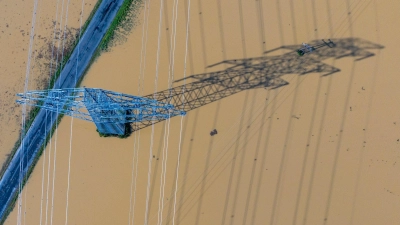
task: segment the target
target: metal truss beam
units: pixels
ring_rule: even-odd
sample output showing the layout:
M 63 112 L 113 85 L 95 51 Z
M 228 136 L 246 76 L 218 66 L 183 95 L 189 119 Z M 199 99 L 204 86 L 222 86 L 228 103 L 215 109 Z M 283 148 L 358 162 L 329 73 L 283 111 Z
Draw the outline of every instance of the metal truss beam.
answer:
M 196 80 L 194 82 L 179 86 L 152 94 L 144 97 L 172 104 L 178 109 L 185 111 L 189 111 L 237 93 L 244 90 L 248 90 L 258 88 L 268 88 L 273 89 L 290 84 L 280 77 L 284 75 L 294 74 L 303 75 L 313 73 L 321 73 L 325 76 L 341 71 L 338 69 L 321 61 L 331 58 L 339 59 L 345 57 L 355 57 L 357 61 L 374 55 L 374 53 L 367 51 L 371 49 L 383 49 L 382 45 L 377 44 L 358 38 L 344 38 L 342 39 L 330 39 L 335 43 L 335 47 L 331 48 L 319 48 L 312 53 L 299 58 L 296 52 L 300 45 L 283 46 L 267 52 L 267 54 L 280 49 L 286 49 L 291 51 L 281 55 L 273 56 L 266 55 L 261 57 L 226 60 L 212 65 L 208 67 L 216 66 L 222 64 L 227 64 L 231 66 L 225 70 L 214 72 L 193 75 L 187 78 Z M 132 128 L 135 131 L 146 127 L 163 120 L 157 121 L 142 121 L 133 125 Z M 315 40 L 308 44 L 315 46 L 323 44 L 322 40 Z

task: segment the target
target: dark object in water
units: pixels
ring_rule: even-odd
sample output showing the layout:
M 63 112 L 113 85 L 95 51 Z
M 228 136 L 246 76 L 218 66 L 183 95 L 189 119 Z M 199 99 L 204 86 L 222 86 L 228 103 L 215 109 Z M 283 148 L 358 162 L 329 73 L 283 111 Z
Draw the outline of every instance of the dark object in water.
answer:
M 215 129 L 210 132 L 210 136 L 213 136 L 217 134 L 218 133 L 216 129 Z

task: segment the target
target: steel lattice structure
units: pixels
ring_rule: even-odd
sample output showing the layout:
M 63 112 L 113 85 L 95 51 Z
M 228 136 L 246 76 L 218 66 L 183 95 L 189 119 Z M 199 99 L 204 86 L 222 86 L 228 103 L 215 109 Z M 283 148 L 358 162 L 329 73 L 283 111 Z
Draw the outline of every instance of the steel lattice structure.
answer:
M 158 121 L 167 119 L 174 116 L 187 114 L 183 111 L 177 110 L 173 105 L 151 99 L 129 95 L 121 93 L 94 88 L 72 88 L 68 89 L 55 89 L 39 91 L 30 91 L 26 93 L 20 93 L 16 95 L 22 98 L 16 101 L 19 103 L 39 107 L 54 112 L 67 115 L 95 123 L 100 133 L 109 134 L 116 134 L 123 135 L 125 132 L 125 124 L 146 121 Z
M 335 48 L 320 48 L 305 56 L 299 57 L 296 52 L 300 45 L 292 45 L 284 46 L 265 52 L 265 54 L 281 49 L 291 50 L 282 55 L 240 59 L 228 60 L 209 66 L 212 67 L 216 65 L 225 63 L 232 66 L 225 70 L 201 74 L 193 75 L 187 78 L 195 79 L 197 81 L 145 96 L 158 101 L 168 102 L 177 108 L 186 112 L 229 96 L 244 90 L 259 88 L 268 88 L 273 89 L 290 84 L 280 77 L 284 75 L 293 74 L 303 75 L 311 73 L 321 73 L 325 76 L 341 71 L 340 70 L 321 61 L 331 58 L 339 59 L 345 57 L 357 57 L 356 60 L 360 60 L 376 55 L 369 49 L 383 49 L 382 45 L 377 44 L 358 38 L 345 38 L 341 39 L 331 39 L 335 44 Z M 161 122 L 162 120 L 157 121 L 142 121 L 133 125 L 132 129 L 135 131 L 151 125 L 155 122 Z M 315 40 L 308 43 L 311 45 L 321 45 L 322 40 Z
M 130 131 L 135 131 L 178 115 L 185 115 L 186 112 L 245 90 L 260 88 L 277 88 L 290 84 L 280 77 L 284 75 L 293 74 L 305 75 L 311 73 L 322 73 L 326 76 L 340 71 L 340 70 L 321 61 L 331 58 L 359 57 L 355 60 L 365 59 L 374 55 L 369 49 L 380 49 L 384 47 L 358 38 L 332 39 L 336 47 L 331 48 L 319 48 L 311 53 L 300 57 L 295 53 L 299 45 L 282 46 L 264 53 L 269 53 L 281 49 L 291 50 L 290 52 L 276 56 L 267 56 L 252 58 L 228 60 L 209 66 L 210 67 L 223 63 L 232 65 L 225 70 L 189 76 L 196 81 L 152 94 L 142 97 L 133 96 L 115 92 L 91 88 L 67 89 L 40 91 L 32 91 L 25 94 L 18 94 L 22 98 L 19 103 L 37 106 L 52 111 L 94 122 L 101 133 L 108 134 L 121 134 L 125 132 L 126 125 L 132 124 Z M 320 40 L 315 40 L 308 43 L 314 46 L 322 45 Z

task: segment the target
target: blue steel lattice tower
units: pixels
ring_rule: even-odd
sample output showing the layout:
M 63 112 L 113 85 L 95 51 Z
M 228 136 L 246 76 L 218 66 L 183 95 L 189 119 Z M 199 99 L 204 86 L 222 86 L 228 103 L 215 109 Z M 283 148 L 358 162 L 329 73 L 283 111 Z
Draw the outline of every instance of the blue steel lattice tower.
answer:
M 32 106 L 36 106 L 50 111 L 71 116 L 77 118 L 89 121 L 94 122 L 99 132 L 103 134 L 111 134 L 124 135 L 127 127 L 131 123 L 147 121 L 155 121 L 164 120 L 179 115 L 183 116 L 187 113 L 177 109 L 171 104 L 151 99 L 95 88 L 71 88 L 69 89 L 55 89 L 39 91 L 30 91 L 26 93 L 20 93 L 16 95 L 22 98 L 16 102 Z

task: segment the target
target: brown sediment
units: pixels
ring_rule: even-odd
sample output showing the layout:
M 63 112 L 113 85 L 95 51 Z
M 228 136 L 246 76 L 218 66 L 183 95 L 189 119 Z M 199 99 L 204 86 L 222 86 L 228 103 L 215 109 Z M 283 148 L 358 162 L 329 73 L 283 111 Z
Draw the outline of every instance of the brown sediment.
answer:
M 222 99 L 219 111 L 215 102 L 207 105 L 188 113 L 184 120 L 182 151 L 178 184 L 176 224 L 220 224 L 224 218 L 226 224 L 268 224 L 274 211 L 274 224 L 303 224 L 305 217 L 308 224 L 368 224 L 390 224 L 399 222 L 399 198 L 398 135 L 398 128 L 400 103 L 393 96 L 399 96 L 399 81 L 395 72 L 400 69 L 396 60 L 398 45 L 398 32 L 390 24 L 399 19 L 397 14 L 400 4 L 396 2 L 379 2 L 378 5 L 362 3 L 352 7 L 353 36 L 386 46 L 373 57 L 356 62 L 352 75 L 353 57 L 334 61 L 330 59 L 324 63 L 340 68 L 340 72 L 324 77 L 315 74 L 301 75 L 298 83 L 293 75 L 283 76 L 291 84 L 271 91 L 266 102 L 267 91 L 262 88 L 249 91 L 255 93 L 253 113 L 243 110 L 244 92 Z M 73 130 L 68 220 L 70 224 L 125 224 L 129 219 L 132 160 L 137 132 L 125 139 L 99 137 L 94 124 L 74 119 Z M 350 33 L 345 2 L 330 2 L 333 37 L 328 36 L 330 25 L 326 12 L 327 4 L 319 1 L 314 12 L 311 2 L 295 2 L 293 12 L 289 3 L 280 1 L 279 9 L 274 1 L 262 1 L 263 27 L 259 26 L 257 10 L 260 3 L 242 1 L 243 23 L 247 57 L 262 56 L 263 43 L 258 32 L 263 29 L 265 36 L 265 49 L 271 49 L 287 44 L 321 38 L 348 37 Z M 222 61 L 225 52 L 227 60 L 243 58 L 239 10 L 237 1 L 221 1 L 222 15 L 218 17 L 218 4 L 214 1 L 201 1 L 201 11 L 197 1 L 191 1 L 190 43 L 193 64 L 188 64 L 188 71 L 194 74 L 204 73 L 206 66 Z M 115 46 L 108 52 L 101 55 L 93 64 L 82 85 L 137 95 L 140 70 L 142 29 L 140 25 L 128 36 L 124 44 Z M 140 131 L 139 167 L 136 190 L 135 223 L 143 224 L 145 214 L 148 160 L 152 160 L 149 224 L 157 224 L 157 218 L 164 145 L 164 122 L 154 126 L 153 150 L 150 156 L 152 127 Z M 58 128 L 54 224 L 64 223 L 65 215 L 71 118 L 65 117 Z M 163 224 L 172 224 L 176 161 L 179 147 L 180 117 L 170 120 L 168 156 L 164 202 Z M 159 1 L 151 1 L 146 65 L 143 95 L 152 94 L 154 90 L 159 14 Z M 23 204 L 26 208 L 26 222 L 39 223 L 43 156 L 23 193 L 28 195 Z M 161 40 L 160 71 L 158 81 L 158 91 L 168 88 L 169 49 L 172 24 L 165 24 L 164 14 Z M 184 5 L 181 1 L 179 5 L 175 59 L 175 80 L 183 78 L 185 32 Z M 172 21 L 172 2 L 167 2 L 168 22 Z M 17 210 L 14 210 L 6 224 L 15 224 Z M 293 93 L 297 86 L 296 107 L 292 110 Z M 219 18 L 223 26 L 223 44 L 220 35 Z M 218 129 L 218 135 L 210 137 L 210 129 Z M 347 93 L 351 75 L 354 87 Z M 223 70 L 225 66 L 221 65 L 207 71 Z M 47 172 L 48 149 L 46 155 L 45 176 Z M 313 14 L 317 22 L 317 28 L 313 24 Z M 26 55 L 21 54 L 20 60 L 24 62 Z M 257 149 L 257 141 L 259 134 L 261 142 Z M 28 43 L 20 41 L 26 50 Z M 311 117 L 316 106 L 314 122 Z M 27 31 L 29 26 L 17 29 Z M 242 130 L 237 126 L 243 120 Z M 207 65 L 203 65 L 205 52 Z M 143 13 L 138 18 L 143 23 Z M 332 180 L 333 169 L 337 173 Z M 286 157 L 282 162 L 283 149 Z M 308 132 L 312 136 L 308 143 Z M 265 111 L 265 121 L 261 120 Z M 335 152 L 339 152 L 335 162 Z M 216 117 L 217 125 L 212 124 Z M 198 209 L 200 200 L 203 205 Z M 263 130 L 259 130 L 264 121 Z M 234 155 L 236 147 L 238 155 Z M 54 141 L 51 156 L 54 151 Z
M 23 92 L 30 36 L 33 3 L 12 3 L 7 1 L 3 1 L 1 6 L 3 22 L 0 26 L 0 30 L 9 32 L 9 36 L 2 35 L 0 39 L 0 45 L 3 53 L 0 57 L 0 67 L 2 71 L 1 76 L 2 81 L 0 85 L 0 99 L 2 107 L 0 113 L 0 163 L 2 166 L 7 157 L 6 156 L 13 147 L 19 136 L 21 127 L 21 117 L 20 106 L 15 103 L 16 97 L 16 93 Z M 74 3 L 69 6 L 69 15 L 68 24 L 64 35 L 65 21 L 65 15 L 66 3 L 65 3 L 63 15 L 63 23 L 60 27 L 61 7 L 60 3 L 58 19 L 58 23 L 55 23 L 56 2 L 48 1 L 41 1 L 38 5 L 37 17 L 35 27 L 35 36 L 32 49 L 32 58 L 28 90 L 42 89 L 46 87 L 50 74 L 50 62 L 49 58 L 51 55 L 49 47 L 53 42 L 53 32 L 55 24 L 57 33 L 54 42 L 56 51 L 59 57 L 59 62 L 61 59 L 61 51 L 63 44 L 60 40 L 65 36 L 66 40 L 64 43 L 64 53 L 68 52 L 72 42 L 76 37 L 76 33 L 79 26 L 79 18 L 81 7 L 79 3 Z M 86 1 L 86 11 L 82 19 L 86 19 L 91 10 L 90 6 L 93 6 L 96 1 Z M 53 65 L 55 66 L 55 57 Z

